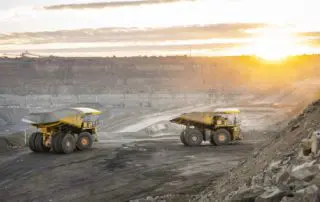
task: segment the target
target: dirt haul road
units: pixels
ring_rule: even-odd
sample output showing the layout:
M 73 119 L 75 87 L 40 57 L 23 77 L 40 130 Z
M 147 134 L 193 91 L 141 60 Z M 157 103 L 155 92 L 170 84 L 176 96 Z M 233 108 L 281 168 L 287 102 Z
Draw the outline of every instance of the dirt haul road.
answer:
M 274 122 L 279 119 L 280 115 L 274 112 L 272 108 L 262 113 L 257 107 L 249 110 L 244 109 L 242 121 L 244 125 L 246 138 L 242 143 L 220 147 L 215 147 L 206 143 L 200 147 L 184 147 L 179 140 L 179 127 L 171 126 L 164 131 L 152 133 L 146 132 L 145 127 L 158 123 L 165 123 L 165 119 L 178 114 L 182 111 L 171 111 L 123 121 L 113 122 L 112 126 L 104 125 L 101 137 L 101 142 L 97 143 L 92 150 L 81 152 L 76 152 L 69 155 L 43 154 L 32 153 L 27 148 L 0 155 L 0 201 L 127 201 L 146 197 L 172 194 L 183 200 L 200 191 L 218 176 L 228 171 L 251 152 L 257 142 L 263 139 L 261 135 L 262 131 L 253 133 L 251 129 L 259 123 L 263 123 L 267 127 L 266 120 Z M 129 124 L 125 128 L 122 124 Z

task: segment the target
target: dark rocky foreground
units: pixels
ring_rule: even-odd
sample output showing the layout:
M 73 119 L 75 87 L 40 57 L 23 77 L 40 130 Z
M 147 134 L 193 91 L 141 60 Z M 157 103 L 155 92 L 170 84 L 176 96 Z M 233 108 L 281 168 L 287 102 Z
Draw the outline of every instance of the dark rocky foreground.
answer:
M 194 197 L 192 201 L 233 201 L 280 202 L 320 201 L 320 155 L 319 151 L 313 154 L 302 154 L 301 140 L 308 137 L 320 128 L 320 99 L 310 105 L 298 116 L 287 124 L 285 128 L 275 133 L 270 135 L 269 141 L 260 147 L 245 161 L 225 176 L 222 177 L 200 194 Z

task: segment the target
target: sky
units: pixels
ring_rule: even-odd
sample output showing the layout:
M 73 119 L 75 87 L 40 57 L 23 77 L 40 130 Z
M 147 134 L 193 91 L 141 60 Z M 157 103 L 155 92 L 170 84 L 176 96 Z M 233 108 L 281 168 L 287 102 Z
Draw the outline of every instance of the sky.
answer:
M 46 55 L 73 56 L 112 56 L 163 55 L 200 55 L 209 56 L 254 54 L 266 58 L 280 58 L 288 55 L 318 53 L 320 41 L 320 25 L 316 19 L 320 19 L 320 14 L 318 10 L 320 4 L 319 0 L 163 0 L 45 0 L 11 0 L 0 2 L 0 53 L 9 55 L 19 54 L 25 51 L 37 54 Z

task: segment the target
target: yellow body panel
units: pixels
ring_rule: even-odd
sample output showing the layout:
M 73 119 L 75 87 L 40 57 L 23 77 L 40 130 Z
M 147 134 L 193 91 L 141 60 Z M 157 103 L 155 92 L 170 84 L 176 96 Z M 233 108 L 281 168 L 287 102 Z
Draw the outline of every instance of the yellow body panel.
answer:
M 79 115 L 75 116 L 73 116 L 65 117 L 61 119 L 60 118 L 60 122 L 70 125 L 74 126 L 78 128 L 81 128 L 83 121 L 83 115 L 82 117 Z
M 192 121 L 208 125 L 212 125 L 213 123 L 213 118 L 215 114 L 214 112 L 190 112 L 192 113 L 183 114 L 179 117 L 180 119 Z
M 240 110 L 236 108 L 217 108 L 219 109 L 215 109 L 214 112 L 214 113 L 219 114 L 239 114 L 240 112 Z

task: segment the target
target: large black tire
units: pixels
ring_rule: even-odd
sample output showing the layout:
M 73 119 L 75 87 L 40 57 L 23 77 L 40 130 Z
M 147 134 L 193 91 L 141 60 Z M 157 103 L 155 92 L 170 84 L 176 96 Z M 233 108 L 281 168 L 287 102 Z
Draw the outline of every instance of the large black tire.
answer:
M 51 147 L 53 152 L 58 153 L 62 153 L 62 148 L 60 142 L 62 141 L 60 140 L 64 134 L 62 133 L 56 133 L 58 134 L 54 134 L 52 137 L 52 145 Z
M 37 152 L 36 145 L 35 147 L 36 138 L 38 135 L 38 133 L 32 133 L 30 137 L 29 136 L 29 141 L 28 142 L 30 150 L 34 151 L 32 152 Z
M 83 150 L 92 148 L 93 142 L 93 136 L 88 132 L 83 132 L 79 134 L 76 145 L 77 149 L 81 151 Z
M 37 152 L 49 152 L 50 150 L 50 148 L 45 146 L 43 143 L 43 134 L 39 133 L 38 133 L 35 139 L 35 147 Z
M 182 133 L 181 131 L 180 138 L 181 142 L 186 146 L 188 146 L 187 142 L 185 140 L 185 134 L 186 134 L 184 130 Z
M 190 128 L 185 131 L 185 142 L 186 142 L 188 146 L 197 146 L 201 145 L 201 144 L 203 140 L 203 134 L 198 129 L 192 128 Z
M 231 139 L 231 135 L 229 131 L 225 129 L 218 129 L 218 130 L 214 132 L 211 138 L 214 143 L 218 146 L 222 145 L 226 145 L 230 143 Z
M 212 134 L 210 138 L 210 143 L 215 146 L 217 146 L 217 145 L 214 141 L 214 137 L 213 139 L 214 134 Z
M 62 136 L 59 136 L 61 137 L 57 140 L 59 140 L 59 142 L 58 146 L 60 147 L 59 150 L 61 147 L 61 152 L 65 154 L 68 154 L 74 151 L 76 147 L 76 142 L 74 136 L 70 134 L 66 134 Z

